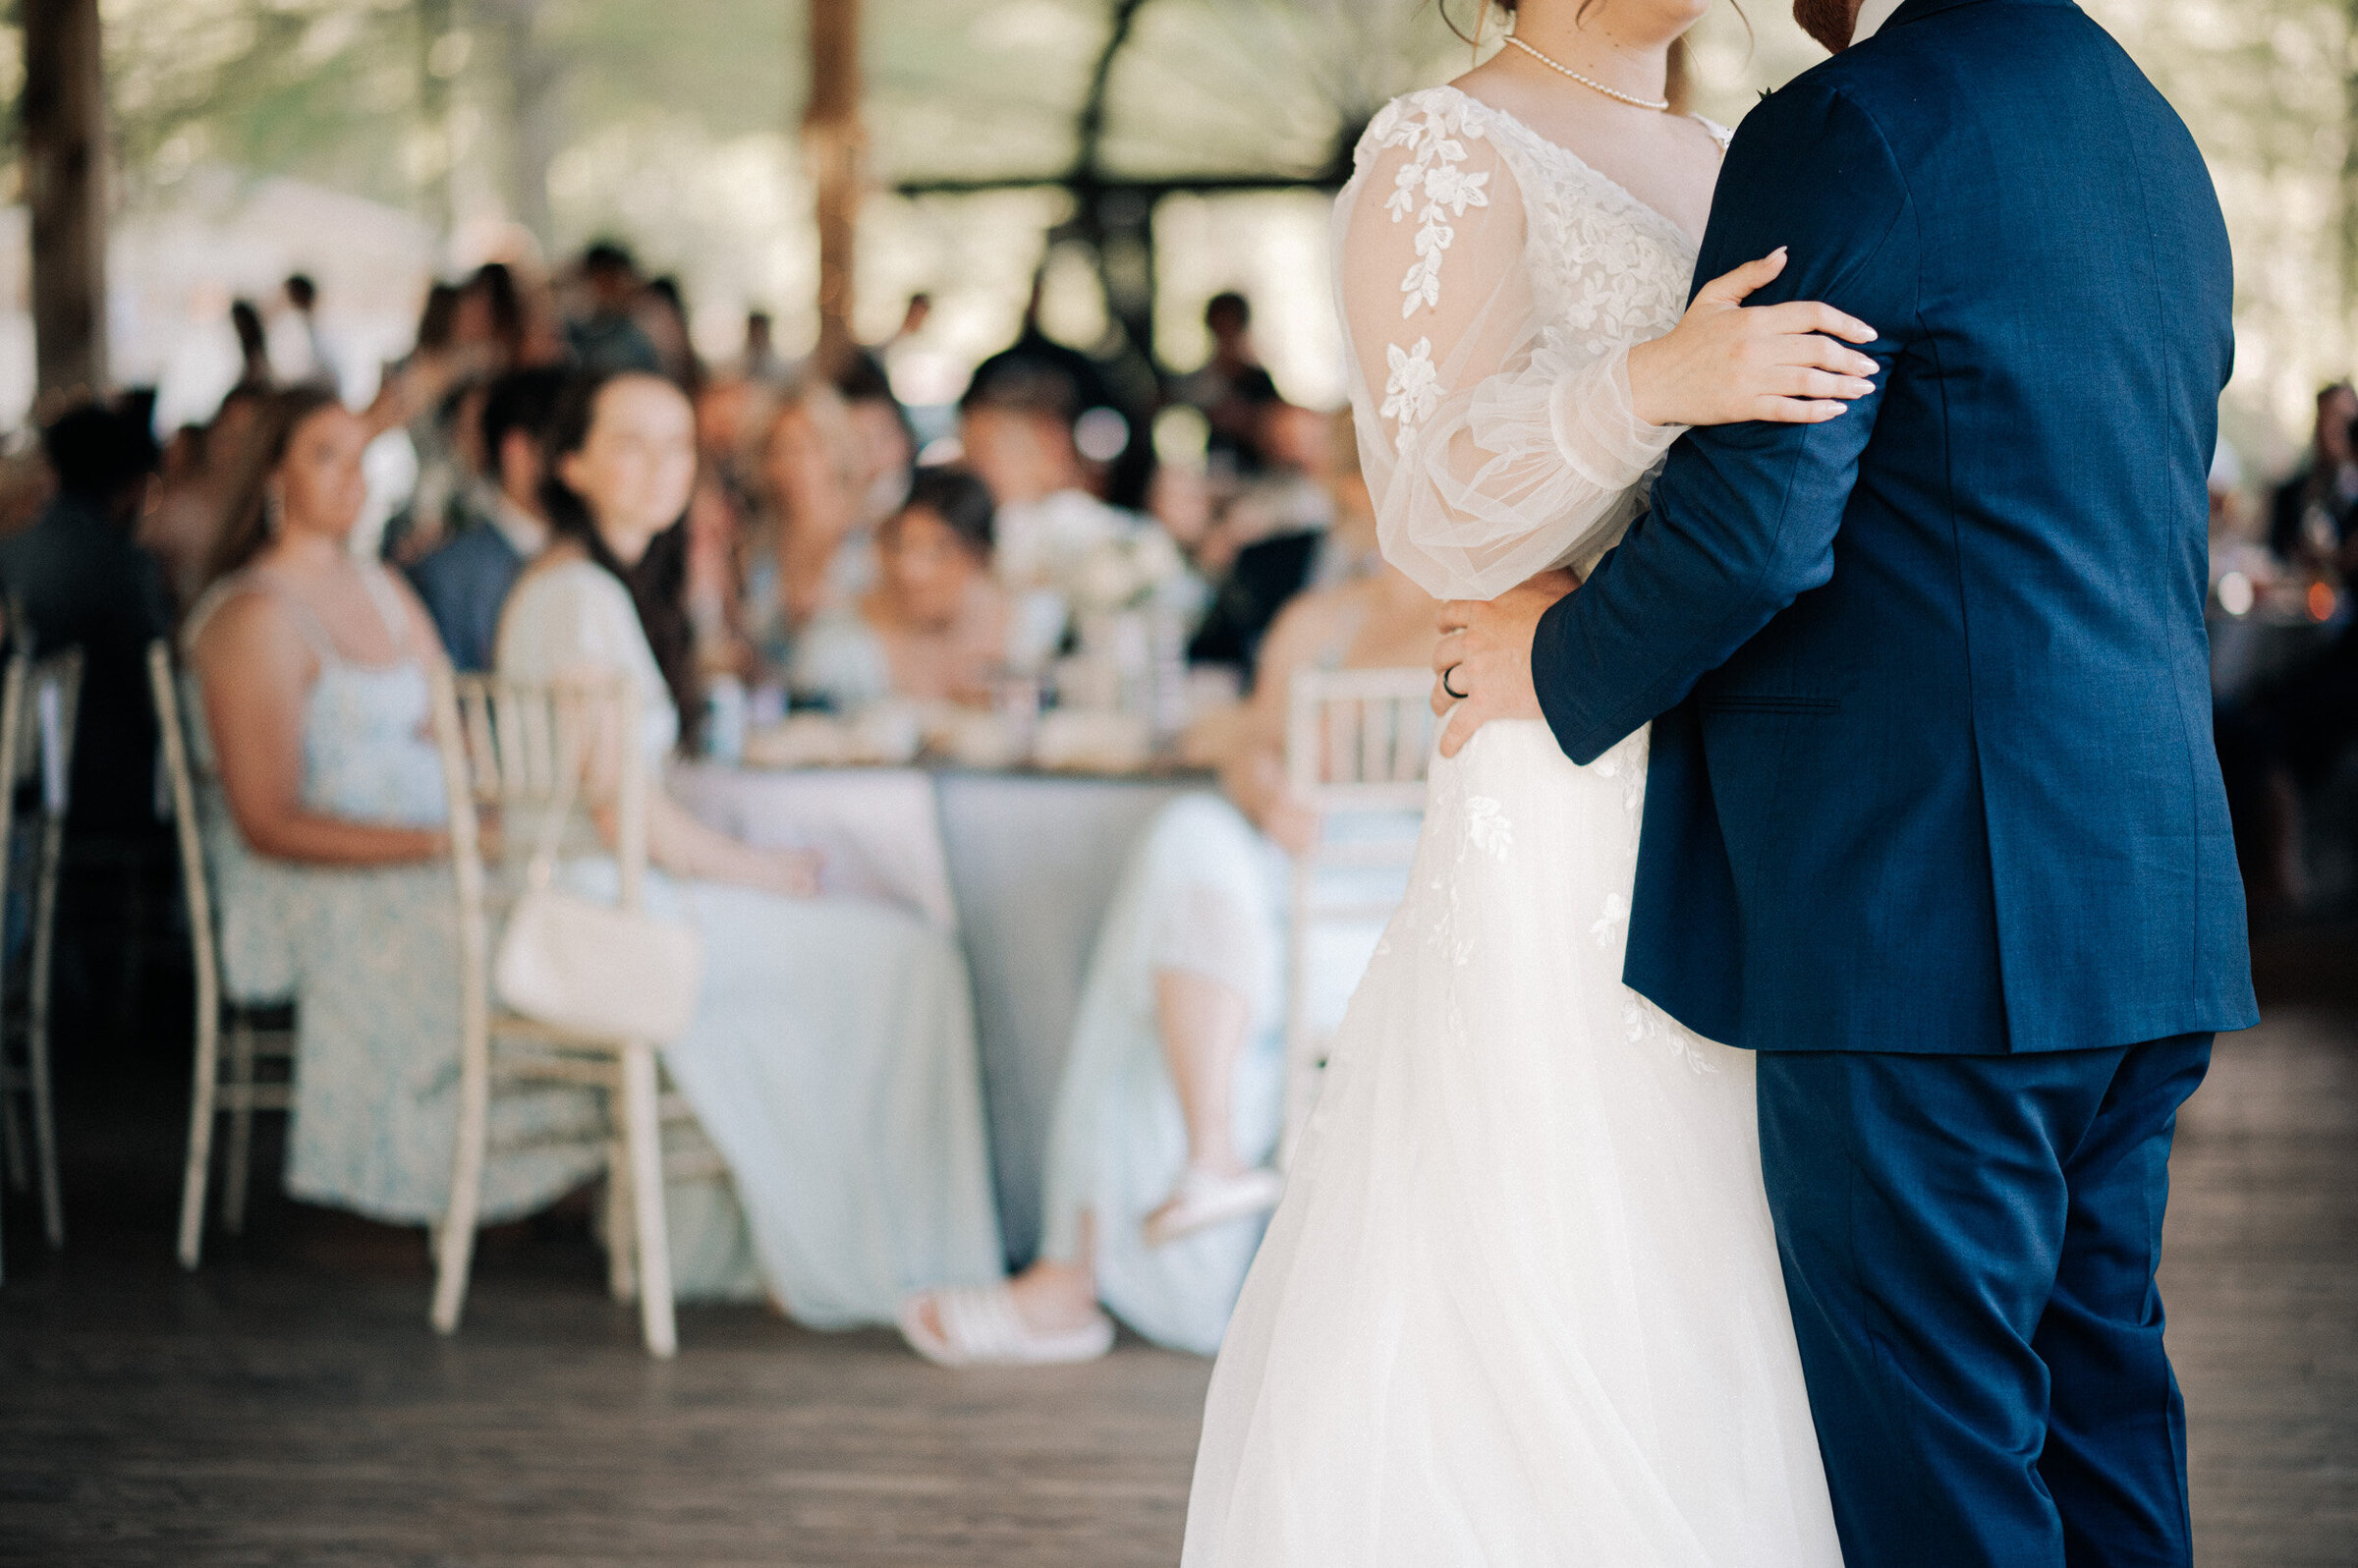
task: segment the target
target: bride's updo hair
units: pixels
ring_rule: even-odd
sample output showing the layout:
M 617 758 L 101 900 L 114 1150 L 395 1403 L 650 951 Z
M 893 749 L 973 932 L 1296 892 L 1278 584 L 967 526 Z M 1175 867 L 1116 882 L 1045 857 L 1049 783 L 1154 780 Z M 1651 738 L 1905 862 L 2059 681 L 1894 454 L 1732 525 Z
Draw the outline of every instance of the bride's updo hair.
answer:
M 1495 11 L 1511 18 L 1518 10 L 1519 0 L 1473 0 L 1479 8 L 1474 31 L 1468 32 L 1450 13 L 1450 0 L 1435 0 L 1436 7 L 1444 23 L 1462 39 L 1478 47 L 1490 12 Z M 1668 73 L 1665 92 L 1673 111 L 1683 113 L 1689 104 L 1688 49 L 1684 37 L 1671 44 L 1668 57 Z M 1600 0 L 1584 0 L 1579 11 L 1583 16 Z M 1734 8 L 1749 29 L 1749 22 L 1738 3 Z

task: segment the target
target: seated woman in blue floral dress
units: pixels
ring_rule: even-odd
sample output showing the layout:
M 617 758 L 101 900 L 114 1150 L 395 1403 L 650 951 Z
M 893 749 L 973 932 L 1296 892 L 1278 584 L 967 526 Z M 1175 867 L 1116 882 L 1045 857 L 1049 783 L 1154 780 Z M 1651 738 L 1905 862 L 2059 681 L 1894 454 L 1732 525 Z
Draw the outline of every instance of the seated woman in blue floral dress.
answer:
M 457 1101 L 459 1029 L 455 891 L 449 867 L 441 767 L 429 734 L 429 668 L 443 656 L 429 620 L 400 580 L 347 547 L 364 500 L 364 425 L 327 393 L 306 389 L 271 396 L 260 415 L 249 467 L 234 488 L 208 589 L 191 616 L 185 635 L 199 696 L 195 740 L 208 775 L 206 834 L 219 887 L 225 964 L 235 995 L 296 998 L 299 1041 L 285 1183 L 291 1195 L 398 1223 L 431 1223 L 446 1207 Z M 486 1218 L 528 1213 L 583 1183 L 596 1162 L 582 1152 L 548 1148 L 497 1157 L 486 1172 Z M 494 1143 L 593 1127 L 595 1107 L 582 1092 L 554 1091 L 500 1098 Z
M 1254 697 L 1226 750 L 1220 794 L 1187 795 L 1162 811 L 1133 853 L 1094 951 L 1050 1134 L 1040 1260 L 1011 1281 L 980 1288 L 953 1285 L 913 1296 L 900 1316 L 904 1336 L 925 1356 L 951 1365 L 1037 1364 L 1087 1359 L 1109 1349 L 1114 1331 L 1102 1308 L 1156 1344 L 1208 1356 L 1216 1349 L 1282 1183 L 1269 1167 L 1284 1118 L 1283 970 L 1291 856 L 1344 824 L 1323 824 L 1287 792 L 1283 754 L 1290 679 L 1301 668 L 1427 668 L 1437 634 L 1437 603 L 1388 567 L 1373 578 L 1301 596 L 1278 617 L 1264 645 Z M 1338 1018 L 1381 932 L 1380 921 L 1317 932 L 1306 950 L 1307 995 L 1314 1020 Z M 1397 871 L 1350 871 L 1352 902 L 1397 900 L 1405 882 Z M 1355 834 L 1414 836 L 1415 822 L 1386 816 L 1348 825 Z
M 729 1165 L 766 1289 L 793 1317 L 815 1328 L 891 1322 L 901 1297 L 923 1282 L 995 1279 L 1004 1265 L 989 1181 L 970 983 L 960 950 L 917 918 L 881 905 L 816 896 L 817 867 L 808 854 L 751 847 L 701 823 L 658 787 L 648 806 L 649 908 L 698 927 L 705 964 L 696 1015 L 686 1036 L 664 1049 L 664 1064 Z M 513 590 L 498 637 L 499 673 L 533 683 L 629 676 L 646 703 L 645 750 L 657 766 L 678 748 L 682 715 L 697 714 L 682 522 L 696 474 L 691 406 L 672 384 L 647 374 L 626 373 L 586 379 L 570 390 L 554 423 L 544 499 L 555 540 Z M 582 883 L 612 885 L 612 862 L 592 861 L 567 869 Z

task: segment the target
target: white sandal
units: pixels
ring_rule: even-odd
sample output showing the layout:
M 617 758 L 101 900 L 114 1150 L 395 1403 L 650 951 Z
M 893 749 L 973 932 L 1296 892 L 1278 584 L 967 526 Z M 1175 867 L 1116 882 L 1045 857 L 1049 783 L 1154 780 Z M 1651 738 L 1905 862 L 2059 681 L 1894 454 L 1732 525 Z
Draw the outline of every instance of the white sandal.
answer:
M 906 1298 L 897 1316 L 900 1330 L 912 1349 L 937 1365 L 955 1368 L 982 1366 L 1023 1367 L 1078 1363 L 1104 1357 L 1112 1348 L 1115 1326 L 1103 1314 L 1095 1314 L 1089 1323 L 1071 1330 L 1041 1331 L 1024 1321 L 1009 1286 L 1003 1282 L 991 1285 L 942 1287 Z M 926 1322 L 922 1309 L 928 1302 L 933 1305 L 940 1331 Z
M 1142 1229 L 1149 1247 L 1160 1248 L 1202 1230 L 1273 1209 L 1283 1196 L 1283 1178 L 1274 1170 L 1263 1166 L 1230 1175 L 1190 1166 L 1184 1170 L 1169 1199 L 1149 1216 Z

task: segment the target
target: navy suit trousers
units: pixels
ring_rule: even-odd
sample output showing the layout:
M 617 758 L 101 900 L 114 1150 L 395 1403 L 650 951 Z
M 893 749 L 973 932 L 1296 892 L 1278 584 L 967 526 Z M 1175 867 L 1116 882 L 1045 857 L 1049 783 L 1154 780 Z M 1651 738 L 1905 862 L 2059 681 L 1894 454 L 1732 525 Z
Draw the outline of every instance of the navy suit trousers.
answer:
M 2041 1054 L 1935 1056 L 1849 1052 L 1764 1053 L 1759 1060 L 1759 1108 L 1765 1175 L 1847 1568 L 2188 1568 L 2192 1558 L 2186 1488 L 2183 1404 L 2162 1345 L 2163 1315 L 2156 1281 L 2175 1114 L 2206 1074 L 2214 1036 L 2204 1033 L 2108 1049 Z

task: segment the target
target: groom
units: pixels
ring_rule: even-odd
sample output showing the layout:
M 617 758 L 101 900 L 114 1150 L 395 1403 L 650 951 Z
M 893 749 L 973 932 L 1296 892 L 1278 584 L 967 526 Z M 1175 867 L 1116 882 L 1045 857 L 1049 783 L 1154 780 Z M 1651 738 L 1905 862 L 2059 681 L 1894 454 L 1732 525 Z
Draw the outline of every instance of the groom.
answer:
M 2211 732 L 2205 625 L 2206 474 L 2232 354 L 2228 240 L 2203 161 L 2182 124 L 2110 37 L 2066 0 L 1796 0 L 1796 19 L 1838 54 L 1757 107 L 1726 155 L 1698 279 L 1789 245 L 1792 264 L 1755 303 L 1817 298 L 1877 326 L 1878 391 L 1830 422 L 1696 429 L 1673 451 L 1646 517 L 1569 598 L 1529 587 L 1488 605 L 1450 605 L 1440 663 L 1463 693 L 1444 749 L 1490 717 L 1543 716 L 1577 762 L 1655 722 L 1626 980 L 1702 1035 L 1758 1051 L 1763 1166 L 1848 1568 L 2189 1564 L 2183 1407 L 2166 1358 L 2156 1276 L 2174 1112 L 2205 1075 L 2213 1033 L 2254 1024 L 2241 891 Z

